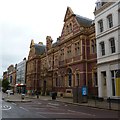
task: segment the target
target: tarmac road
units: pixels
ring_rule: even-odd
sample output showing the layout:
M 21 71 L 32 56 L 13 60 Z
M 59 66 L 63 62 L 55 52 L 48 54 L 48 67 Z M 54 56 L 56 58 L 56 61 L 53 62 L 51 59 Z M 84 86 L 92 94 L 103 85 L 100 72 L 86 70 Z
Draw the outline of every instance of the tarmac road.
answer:
M 52 100 L 54 101 L 44 100 L 35 99 L 31 101 L 33 102 L 27 102 L 23 103 L 21 102 L 11 103 L 3 101 L 2 108 L 2 117 L 5 118 L 69 118 L 67 119 L 72 118 L 118 118 L 118 111 L 107 110 L 94 108 L 82 106 L 75 105 L 59 102 Z

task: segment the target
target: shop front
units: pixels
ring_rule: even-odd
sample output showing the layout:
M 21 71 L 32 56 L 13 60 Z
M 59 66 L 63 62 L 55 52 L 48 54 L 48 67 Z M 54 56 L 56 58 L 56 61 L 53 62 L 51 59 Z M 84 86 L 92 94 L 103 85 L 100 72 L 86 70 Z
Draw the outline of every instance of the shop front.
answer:
M 23 93 L 25 94 L 26 92 L 26 84 L 16 84 L 16 93 L 20 93 L 18 94 Z

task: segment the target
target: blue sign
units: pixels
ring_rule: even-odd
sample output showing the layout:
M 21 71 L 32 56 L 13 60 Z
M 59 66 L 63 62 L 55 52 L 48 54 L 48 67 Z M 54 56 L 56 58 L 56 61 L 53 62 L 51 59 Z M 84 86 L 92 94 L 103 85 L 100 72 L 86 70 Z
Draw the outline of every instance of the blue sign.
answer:
M 87 95 L 88 91 L 87 92 L 87 88 L 88 87 L 84 86 L 82 88 L 82 96 L 83 96 Z

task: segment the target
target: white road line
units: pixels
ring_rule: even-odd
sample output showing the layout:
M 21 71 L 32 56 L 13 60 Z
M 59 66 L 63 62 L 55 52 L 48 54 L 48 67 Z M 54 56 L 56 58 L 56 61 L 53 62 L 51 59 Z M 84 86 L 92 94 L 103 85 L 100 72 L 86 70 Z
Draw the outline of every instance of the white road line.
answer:
M 49 99 L 42 99 L 46 101 Z
M 41 104 L 43 103 L 39 103 L 37 104 Z
M 58 107 L 50 105 L 46 105 L 47 107 L 58 108 Z
M 59 106 L 59 104 L 51 103 L 47 103 L 50 105 Z
M 11 103 L 15 105 L 17 104 L 15 103 Z
M 11 108 L 11 106 L 4 105 L 6 106 L 1 106 L 2 110 L 10 110 Z
M 34 109 L 39 109 L 37 110 L 41 109 L 39 110 L 45 110 L 47 108 L 31 108 Z
M 51 112 L 38 112 L 36 113 L 43 114 L 47 114 L 45 115 L 52 114 L 72 114 L 70 113 L 63 113 Z
M 42 115 L 41 116 L 39 112 L 36 113 L 39 114 L 39 117 L 46 118 L 48 117 L 46 117 Z
M 70 112 L 79 113 L 80 114 L 92 116 L 96 116 L 94 114 L 90 114 L 82 112 L 73 111 L 71 110 L 67 110 Z
M 18 107 L 26 111 L 30 111 L 29 110 L 22 107 Z

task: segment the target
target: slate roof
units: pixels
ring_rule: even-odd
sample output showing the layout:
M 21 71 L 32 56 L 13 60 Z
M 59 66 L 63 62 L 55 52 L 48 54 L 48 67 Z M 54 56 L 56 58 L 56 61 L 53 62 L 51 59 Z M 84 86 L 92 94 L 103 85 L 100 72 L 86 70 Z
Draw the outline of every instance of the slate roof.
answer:
M 45 51 L 45 45 L 39 44 L 34 44 L 35 49 L 35 53 L 38 55 L 40 55 L 44 53 Z
M 51 47 L 56 47 L 59 43 L 59 41 L 57 41 L 51 45 L 53 46 Z
M 79 15 L 75 14 L 76 16 L 76 20 L 77 18 L 78 23 L 86 27 L 88 27 L 92 25 L 93 21 L 93 20 Z

